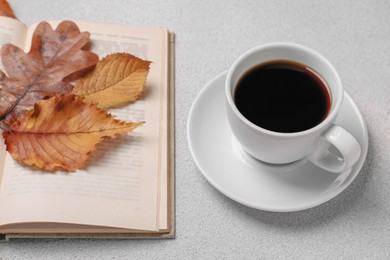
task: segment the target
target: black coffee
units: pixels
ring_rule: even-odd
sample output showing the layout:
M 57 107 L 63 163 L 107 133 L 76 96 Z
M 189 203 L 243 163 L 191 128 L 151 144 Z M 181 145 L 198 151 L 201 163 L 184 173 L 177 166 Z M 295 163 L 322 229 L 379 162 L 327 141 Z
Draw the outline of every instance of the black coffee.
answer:
M 327 86 L 323 79 L 310 68 L 305 65 L 299 63 L 288 61 L 274 61 L 267 63 L 261 64 L 251 69 L 243 75 L 239 81 L 234 94 L 235 103 L 241 114 L 253 123 L 261 127 L 272 131 L 285 133 L 300 132 L 311 128 L 317 125 L 325 119 L 329 112 L 331 105 L 330 96 Z

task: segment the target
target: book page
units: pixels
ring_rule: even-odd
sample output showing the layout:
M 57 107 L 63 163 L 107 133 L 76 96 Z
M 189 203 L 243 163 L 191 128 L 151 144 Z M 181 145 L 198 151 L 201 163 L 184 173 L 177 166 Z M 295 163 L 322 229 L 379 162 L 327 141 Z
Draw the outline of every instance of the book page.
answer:
M 92 50 L 101 57 L 114 52 L 129 52 L 139 57 L 153 62 L 147 79 L 145 95 L 142 99 L 121 109 L 114 109 L 110 111 L 122 120 L 139 121 L 147 121 L 144 125 L 125 136 L 105 141 L 98 145 L 98 150 L 93 153 L 86 169 L 70 173 L 59 172 L 45 173 L 19 165 L 7 154 L 5 168 L 0 190 L 0 225 L 30 222 L 46 222 L 88 225 L 155 231 L 166 227 L 166 206 L 160 206 L 160 193 L 166 193 L 166 186 L 160 189 L 162 176 L 166 175 L 166 163 L 163 153 L 167 146 L 166 132 L 167 116 L 166 108 L 167 94 L 167 31 L 163 29 L 142 29 L 117 25 L 92 24 L 79 22 L 80 30 L 91 32 Z M 33 25 L 28 31 L 27 38 L 31 39 Z M 162 211 L 165 211 L 165 221 L 161 221 Z M 25 50 L 30 49 L 30 44 L 26 42 Z
M 27 31 L 27 26 L 15 19 L 0 16 L 0 49 L 2 45 L 10 43 L 15 45 L 23 49 Z

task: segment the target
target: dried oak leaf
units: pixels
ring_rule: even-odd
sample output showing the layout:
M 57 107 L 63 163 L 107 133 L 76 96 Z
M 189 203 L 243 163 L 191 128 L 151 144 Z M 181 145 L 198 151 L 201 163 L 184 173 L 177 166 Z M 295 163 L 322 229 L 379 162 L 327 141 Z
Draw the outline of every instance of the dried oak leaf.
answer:
M 4 128 L 8 128 L 17 118 L 33 107 L 36 102 L 63 93 L 69 93 L 73 86 L 67 81 L 93 67 L 99 59 L 97 55 L 89 51 L 81 49 L 89 43 L 89 32 L 80 32 L 76 24 L 70 21 L 63 21 L 54 31 L 47 22 L 41 22 L 37 27 L 33 36 L 31 50 L 27 54 L 19 48 L 10 44 L 4 45 L 1 50 L 1 59 L 8 76 L 4 73 L 0 71 L 0 120 Z
M 0 16 L 3 16 L 12 18 L 16 18 L 14 14 L 12 9 L 7 1 L 8 0 L 0 0 Z
M 18 119 L 11 127 L 9 131 L 4 131 L 3 134 L 8 151 L 14 159 L 27 165 L 50 171 L 60 168 L 70 171 L 74 171 L 84 165 L 90 154 L 95 148 L 96 144 L 100 142 L 106 137 L 114 137 L 120 134 L 127 133 L 143 123 L 124 122 L 116 119 L 106 111 L 98 108 L 96 104 L 92 103 L 84 103 L 83 98 L 70 94 L 66 94 L 53 97 L 35 104 L 34 108 Z
M 147 75 L 149 71 L 149 67 L 151 62 L 140 59 L 130 54 L 124 53 L 115 53 L 107 56 L 98 62 L 94 70 L 77 81 L 72 93 L 76 95 L 85 97 L 85 102 L 94 102 L 98 103 L 100 108 L 107 108 L 120 106 L 128 103 L 133 102 L 139 98 L 143 91 Z

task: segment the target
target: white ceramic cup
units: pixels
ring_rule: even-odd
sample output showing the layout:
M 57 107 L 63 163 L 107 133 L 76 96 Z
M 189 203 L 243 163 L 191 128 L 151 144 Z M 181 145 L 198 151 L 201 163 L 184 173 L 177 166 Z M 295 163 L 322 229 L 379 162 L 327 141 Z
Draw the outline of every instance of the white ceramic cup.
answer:
M 342 104 L 344 91 L 342 82 L 337 72 L 330 62 L 321 55 L 307 47 L 291 43 L 269 43 L 251 49 L 240 56 L 233 64 L 228 72 L 225 85 L 226 89 L 226 108 L 229 124 L 234 135 L 245 151 L 255 158 L 268 163 L 277 164 L 291 163 L 306 158 L 318 166 L 328 171 L 335 172 L 342 172 L 352 167 L 359 158 L 361 150 L 360 145 L 352 135 L 340 126 L 334 124 Z M 275 60 L 287 60 L 304 64 L 318 72 L 326 82 L 331 98 L 331 107 L 327 117 L 320 123 L 314 127 L 304 131 L 291 133 L 283 133 L 271 131 L 260 127 L 251 122 L 240 113 L 234 102 L 234 92 L 240 78 L 250 69 L 260 64 Z M 340 154 L 331 152 L 331 144 L 338 150 Z

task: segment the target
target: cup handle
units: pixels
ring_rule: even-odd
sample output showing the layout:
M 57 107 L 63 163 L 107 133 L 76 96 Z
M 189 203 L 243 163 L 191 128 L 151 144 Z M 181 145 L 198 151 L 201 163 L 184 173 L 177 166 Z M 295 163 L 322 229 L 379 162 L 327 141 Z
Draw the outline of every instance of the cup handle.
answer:
M 331 172 L 339 173 L 344 171 L 352 167 L 356 163 L 360 156 L 361 151 L 361 147 L 355 138 L 348 132 L 343 128 L 337 125 L 333 125 L 323 133 L 316 147 L 312 153 L 310 159 L 310 161 L 319 167 Z M 340 153 L 341 157 L 329 150 L 329 149 L 332 144 Z

